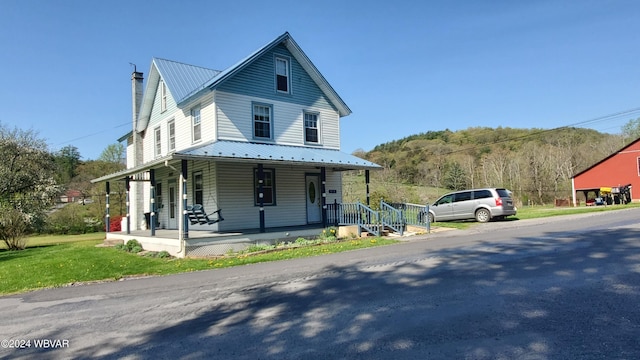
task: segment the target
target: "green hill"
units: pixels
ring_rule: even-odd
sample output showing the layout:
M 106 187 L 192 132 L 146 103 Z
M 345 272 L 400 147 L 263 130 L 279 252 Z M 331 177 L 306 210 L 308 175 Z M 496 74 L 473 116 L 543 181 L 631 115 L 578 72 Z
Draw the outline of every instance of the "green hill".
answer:
M 483 187 L 505 187 L 511 189 L 519 204 L 534 203 L 550 203 L 556 198 L 567 198 L 571 196 L 571 176 L 586 168 L 624 146 L 623 136 L 602 133 L 591 129 L 568 127 L 553 129 L 529 129 L 472 127 L 464 130 L 454 131 L 447 130 L 422 133 L 378 145 L 372 151 L 355 154 L 385 167 L 380 171 L 373 171 L 371 191 L 393 201 L 406 201 L 422 203 L 448 190 Z M 362 194 L 348 191 L 350 184 L 358 180 L 358 172 L 345 176 L 345 201 L 350 197 L 362 199 Z

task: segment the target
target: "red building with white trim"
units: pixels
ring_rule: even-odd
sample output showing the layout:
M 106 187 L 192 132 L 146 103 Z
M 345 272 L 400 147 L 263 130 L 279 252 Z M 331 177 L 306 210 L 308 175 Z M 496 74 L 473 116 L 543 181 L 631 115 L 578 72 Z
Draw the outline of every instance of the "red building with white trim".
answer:
M 611 192 L 612 198 L 618 195 L 618 191 L 629 185 L 629 201 L 640 201 L 640 191 L 633 191 L 633 189 L 640 189 L 640 138 L 633 142 L 586 169 L 576 174 L 572 178 L 572 189 L 573 205 L 577 206 L 577 193 L 582 192 L 586 199 L 593 199 L 602 196 L 602 193 L 607 191 L 606 188 L 611 188 Z

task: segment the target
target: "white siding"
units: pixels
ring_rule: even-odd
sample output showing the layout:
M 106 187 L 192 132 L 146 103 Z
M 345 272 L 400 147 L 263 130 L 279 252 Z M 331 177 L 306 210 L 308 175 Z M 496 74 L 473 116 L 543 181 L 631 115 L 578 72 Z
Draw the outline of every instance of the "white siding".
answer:
M 251 164 L 236 164 L 218 163 L 218 171 L 218 203 L 223 210 L 225 220 L 220 225 L 220 230 L 254 229 L 259 227 L 259 207 L 254 205 L 253 171 L 258 166 Z M 275 169 L 276 179 L 276 206 L 265 206 L 265 224 L 266 228 L 273 227 L 303 225 L 307 223 L 306 210 L 305 174 L 309 173 L 318 174 L 317 168 L 272 166 L 266 164 L 264 168 Z M 330 187 L 338 192 L 332 195 L 341 195 L 339 180 L 340 175 L 329 171 L 327 179 Z M 332 203 L 335 198 L 327 196 Z
M 303 115 L 304 111 L 319 112 L 320 130 L 320 146 L 333 149 L 339 149 L 340 145 L 339 122 L 339 116 L 337 112 L 321 107 L 308 106 L 223 92 L 216 90 L 216 97 L 218 128 L 218 139 L 225 140 L 253 141 L 253 134 L 252 103 L 255 102 L 273 105 L 273 116 L 272 123 L 274 134 L 274 142 L 281 145 L 304 145 L 304 122 Z
M 211 219 L 215 218 L 213 212 L 221 208 L 217 192 L 217 167 L 216 163 L 207 161 L 188 161 L 187 193 L 188 205 L 193 205 L 195 196 L 194 189 L 194 174 L 201 171 L 203 178 L 203 208 L 207 214 L 211 214 Z M 209 225 L 189 225 L 189 230 L 197 230 L 218 231 L 220 223 Z M 223 217 L 226 217 L 226 213 L 223 210 Z
M 203 206 L 208 215 L 221 208 L 225 220 L 212 225 L 189 225 L 189 230 L 228 231 L 259 228 L 259 206 L 254 205 L 254 190 L 253 175 L 256 164 L 219 163 L 203 161 L 188 161 L 187 197 L 189 206 L 194 204 L 194 173 L 202 172 L 204 185 Z M 310 174 L 319 175 L 319 170 L 314 167 L 264 165 L 265 169 L 275 169 L 275 184 L 276 206 L 265 206 L 265 224 L 266 228 L 303 225 L 307 223 L 305 183 L 305 175 Z M 158 168 L 155 173 L 156 182 L 162 184 L 162 201 L 164 208 L 159 210 L 158 215 L 162 227 L 169 227 L 169 181 L 175 181 L 177 188 L 177 201 L 181 202 L 180 169 L 174 164 L 177 170 L 166 167 Z M 341 172 L 326 171 L 326 203 L 342 202 Z M 150 211 L 150 184 L 145 181 L 143 190 L 144 208 L 135 212 L 138 224 L 144 224 L 145 219 L 143 214 Z M 181 216 L 178 211 L 177 216 Z
M 334 200 L 341 204 L 342 200 L 342 172 L 326 170 L 326 182 L 325 189 L 327 198 L 326 199 L 326 203 L 329 204 L 334 203 Z M 335 192 L 331 191 L 335 190 Z
M 176 128 L 176 152 L 193 146 L 197 144 L 204 143 L 214 140 L 216 136 L 215 115 L 215 107 L 212 93 L 208 93 L 196 101 L 191 102 L 180 108 L 176 107 L 175 102 L 170 95 L 167 102 L 167 111 L 161 113 L 159 100 L 160 96 L 158 90 L 151 114 L 151 118 L 147 129 L 143 135 L 143 145 L 144 163 L 155 159 L 155 145 L 153 131 L 159 124 L 161 130 L 162 144 L 161 156 L 168 155 L 168 131 L 167 122 L 174 119 Z M 201 141 L 194 143 L 192 139 L 191 108 L 199 106 L 201 110 L 201 119 L 202 137 Z

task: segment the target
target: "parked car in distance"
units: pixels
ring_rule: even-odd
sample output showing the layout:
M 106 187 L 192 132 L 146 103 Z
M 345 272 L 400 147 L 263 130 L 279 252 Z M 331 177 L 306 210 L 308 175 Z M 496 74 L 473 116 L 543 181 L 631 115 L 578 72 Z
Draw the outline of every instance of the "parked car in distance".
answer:
M 487 222 L 493 219 L 502 219 L 508 216 L 516 215 L 517 210 L 514 205 L 510 190 L 502 188 L 483 188 L 453 192 L 444 195 L 434 202 L 429 208 L 429 222 L 439 221 L 462 220 L 474 219 L 479 222 Z

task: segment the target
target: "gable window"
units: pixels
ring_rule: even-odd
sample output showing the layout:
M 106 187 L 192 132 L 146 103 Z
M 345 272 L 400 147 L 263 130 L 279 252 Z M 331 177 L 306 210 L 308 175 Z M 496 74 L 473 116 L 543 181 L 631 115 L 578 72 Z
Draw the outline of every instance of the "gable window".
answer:
M 289 60 L 283 57 L 275 57 L 276 77 L 276 88 L 278 92 L 289 93 Z
M 264 180 L 262 186 L 262 197 L 264 205 L 276 205 L 275 188 L 275 169 L 268 169 L 264 168 L 263 171 Z M 255 206 L 260 206 L 260 185 L 258 173 L 258 169 L 254 169 L 254 181 L 255 197 L 254 195 L 255 202 Z
M 200 109 L 201 108 L 197 107 L 191 110 L 192 124 L 192 136 L 193 142 L 196 142 L 201 140 L 201 114 Z
M 637 158 L 638 170 L 638 176 L 640 176 L 640 157 Z
M 155 151 L 155 157 L 160 157 L 161 155 L 161 131 L 160 127 L 154 128 Z
M 168 151 L 171 151 L 170 152 L 175 150 L 176 141 L 175 126 L 175 121 L 171 119 L 168 123 Z
M 163 80 L 160 80 L 161 104 L 160 103 L 161 111 L 162 112 L 166 111 L 167 107 L 167 91 L 166 86 Z
M 271 128 L 271 121 L 272 115 L 271 106 L 267 105 L 259 104 L 253 104 L 254 138 L 259 139 L 272 139 Z
M 203 177 L 202 172 L 195 172 L 193 175 L 193 198 L 194 204 L 198 204 L 203 205 L 204 198 L 203 200 L 204 188 Z
M 318 113 L 313 113 L 305 112 L 304 115 L 305 138 L 305 142 L 310 143 L 319 143 L 318 134 Z

